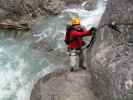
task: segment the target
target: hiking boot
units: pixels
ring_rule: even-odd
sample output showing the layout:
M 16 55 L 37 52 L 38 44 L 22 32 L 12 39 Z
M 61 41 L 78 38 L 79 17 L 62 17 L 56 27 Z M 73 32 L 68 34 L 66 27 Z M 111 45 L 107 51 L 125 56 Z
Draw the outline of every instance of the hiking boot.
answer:
M 81 69 L 86 70 L 87 68 L 83 66 L 80 66 Z
M 72 68 L 71 66 L 70 71 L 73 72 L 74 70 L 73 66 Z

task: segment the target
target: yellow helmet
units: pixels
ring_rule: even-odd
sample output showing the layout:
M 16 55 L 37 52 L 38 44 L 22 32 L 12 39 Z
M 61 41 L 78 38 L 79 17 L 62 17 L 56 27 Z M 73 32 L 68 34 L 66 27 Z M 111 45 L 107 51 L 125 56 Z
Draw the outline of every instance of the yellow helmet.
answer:
M 80 19 L 79 18 L 76 18 L 72 19 L 71 23 L 73 24 L 71 25 L 80 25 Z

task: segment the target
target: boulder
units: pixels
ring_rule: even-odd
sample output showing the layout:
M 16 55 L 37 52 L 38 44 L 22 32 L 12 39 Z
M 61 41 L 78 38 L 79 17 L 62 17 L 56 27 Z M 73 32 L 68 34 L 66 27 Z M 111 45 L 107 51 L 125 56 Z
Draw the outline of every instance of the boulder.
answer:
M 96 98 L 91 90 L 91 86 L 90 75 L 88 72 L 84 71 L 71 72 L 63 70 L 58 70 L 43 77 L 35 84 L 31 94 L 30 100 L 97 100 L 97 98 Z
M 84 2 L 83 5 L 86 10 L 91 10 L 96 9 L 97 1 L 99 0 L 88 0 Z

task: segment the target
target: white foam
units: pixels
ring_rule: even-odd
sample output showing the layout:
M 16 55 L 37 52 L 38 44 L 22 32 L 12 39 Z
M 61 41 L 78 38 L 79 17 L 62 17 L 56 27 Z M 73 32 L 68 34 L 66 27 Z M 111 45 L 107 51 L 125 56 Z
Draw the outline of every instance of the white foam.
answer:
M 23 83 L 24 84 L 26 80 L 26 76 L 23 74 L 23 70 L 25 67 L 29 67 L 28 66 L 24 61 L 19 58 L 18 61 L 19 62 L 18 69 L 16 66 L 16 70 L 12 69 L 12 67 L 11 62 L 10 62 L 6 64 L 4 65 L 6 66 L 0 66 L 5 68 L 7 69 L 3 70 L 5 69 L 1 70 L 0 75 L 1 80 L 0 83 L 0 95 L 1 93 L 0 97 L 0 100 L 2 100 L 7 99 L 13 97 L 11 96 L 16 94 L 14 93 L 19 90 L 19 88 L 23 87 Z

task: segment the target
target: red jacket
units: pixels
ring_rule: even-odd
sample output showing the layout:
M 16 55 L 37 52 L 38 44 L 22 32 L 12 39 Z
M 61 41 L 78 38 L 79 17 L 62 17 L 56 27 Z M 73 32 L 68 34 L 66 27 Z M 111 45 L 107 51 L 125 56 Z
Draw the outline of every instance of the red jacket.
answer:
M 82 37 L 84 37 L 84 36 L 91 36 L 92 35 L 92 31 L 89 30 L 89 31 L 83 31 L 84 32 L 72 31 L 70 32 L 70 37 L 72 41 L 74 38 L 75 40 L 71 42 L 71 43 L 68 45 L 68 49 L 77 49 L 80 48 L 85 45 L 85 42 L 82 40 Z M 67 38 L 67 37 L 64 37 Z M 76 39 L 75 39 L 76 38 Z

